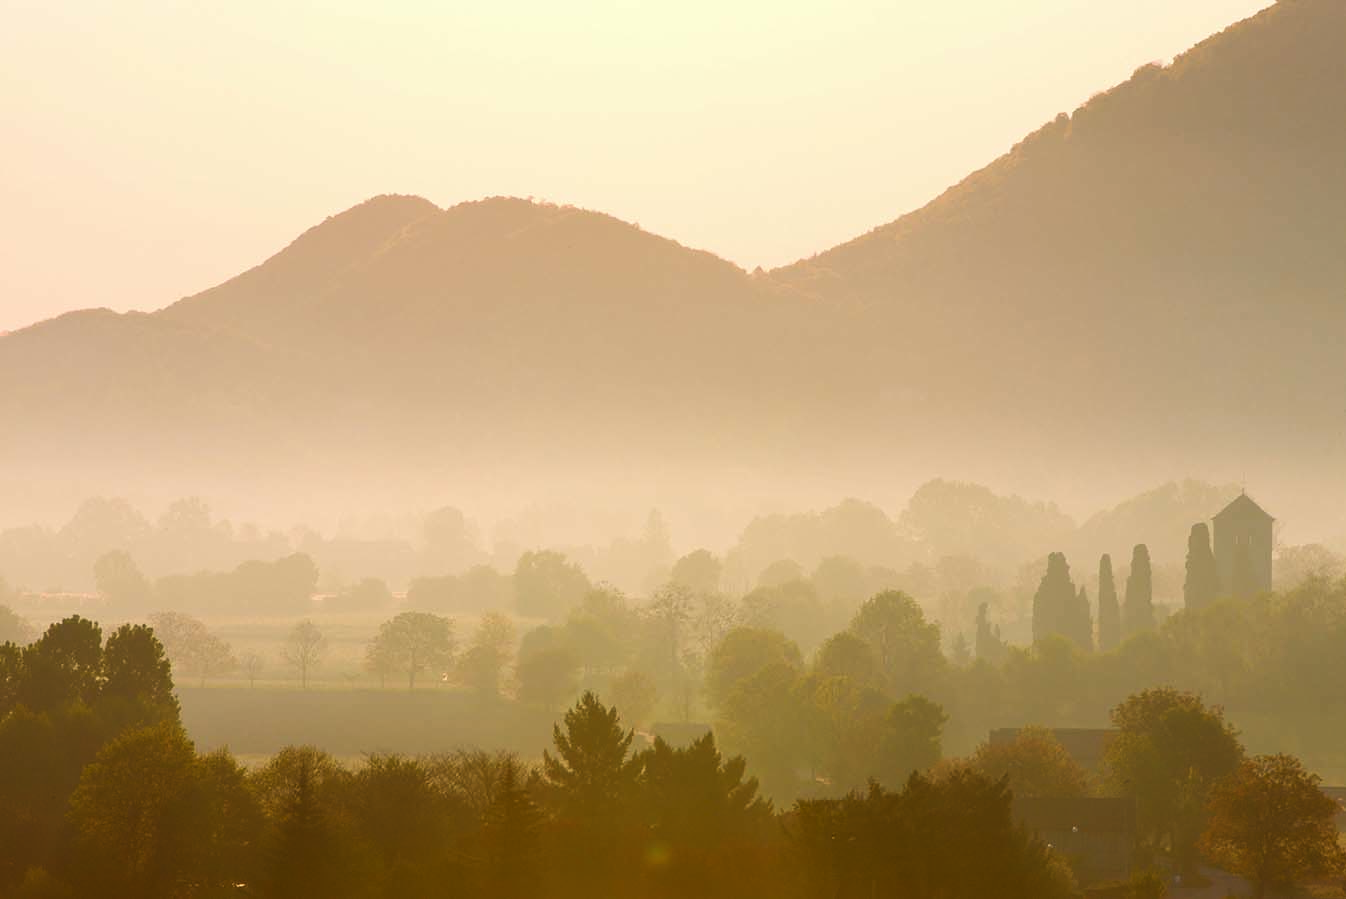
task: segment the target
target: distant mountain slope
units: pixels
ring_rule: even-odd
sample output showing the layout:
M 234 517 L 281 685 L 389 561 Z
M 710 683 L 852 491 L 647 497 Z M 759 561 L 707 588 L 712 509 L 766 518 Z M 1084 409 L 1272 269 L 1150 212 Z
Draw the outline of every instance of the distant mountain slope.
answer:
M 1334 0 L 1287 0 L 1193 48 L 1168 67 L 1145 66 L 1129 81 L 1046 126 L 924 208 L 827 252 L 772 273 L 775 278 L 809 294 L 864 307 L 899 331 L 920 334 L 922 355 L 936 364 L 956 347 L 963 388 L 1009 398 L 1062 393 L 1087 404 L 1093 397 L 1135 403 L 1140 391 L 1163 390 L 1221 417 L 1251 414 L 1257 403 L 1278 403 L 1313 378 L 1346 399 L 1346 373 L 1335 358 L 1346 329 L 1346 124 L 1346 5 Z M 1268 379 L 1262 369 L 1273 356 L 1281 369 Z
M 12 432 L 0 450 L 0 477 L 37 496 L 45 479 L 68 480 L 55 459 L 76 459 L 87 481 L 215 475 L 246 484 L 268 472 L 283 489 L 350 489 L 350 472 L 386 469 L 479 481 L 490 467 L 514 490 L 517 471 L 588 490 L 595 482 L 686 479 L 687 489 L 718 495 L 752 478 L 790 490 L 806 479 L 864 495 L 866 483 L 914 485 L 932 476 L 970 479 L 1036 495 L 1122 496 L 1140 484 L 1190 475 L 1276 484 L 1317 497 L 1346 480 L 1346 113 L 1346 5 L 1336 0 L 1286 0 L 1161 67 L 1153 66 L 1047 126 L 922 209 L 806 261 L 760 276 L 596 212 L 498 198 L 441 209 L 417 197 L 378 197 L 319 224 L 259 267 L 150 316 L 81 312 L 0 338 L 0 418 Z
M 1096 457 L 1176 475 L 1206 471 L 1213 475 L 1330 471 L 1340 487 L 1346 448 L 1346 251 L 1346 5 L 1335 0 L 1287 0 L 1197 46 L 1166 67 L 1146 66 L 1125 83 L 1033 133 L 1007 154 L 924 207 L 853 241 L 772 273 L 773 279 L 804 294 L 861 311 L 880 340 L 874 358 L 896 348 L 904 360 L 899 376 L 937 392 L 942 406 L 963 410 L 987 432 L 1027 448 L 1068 467 Z

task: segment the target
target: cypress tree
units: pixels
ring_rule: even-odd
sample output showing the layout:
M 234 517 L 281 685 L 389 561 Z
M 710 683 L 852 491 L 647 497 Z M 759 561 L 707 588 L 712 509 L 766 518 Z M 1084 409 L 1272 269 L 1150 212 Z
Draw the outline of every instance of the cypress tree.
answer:
M 1054 634 L 1066 635 L 1074 639 L 1072 625 L 1076 595 L 1075 588 L 1070 578 L 1069 567 L 1063 553 L 1051 553 L 1048 558 L 1047 570 L 1042 579 L 1033 600 L 1033 637 L 1035 642 Z
M 1128 638 L 1143 632 L 1153 630 L 1156 624 L 1153 606 L 1151 561 L 1147 547 L 1142 543 L 1134 548 L 1131 567 L 1127 580 L 1123 612 L 1123 633 Z
M 1098 625 L 1099 647 L 1101 651 L 1109 651 L 1116 648 L 1120 642 L 1121 632 L 1120 611 L 1110 555 L 1104 553 L 1099 562 L 1099 598 Z
M 1184 602 L 1187 610 L 1192 611 L 1201 609 L 1213 602 L 1219 594 L 1219 578 L 1211 545 L 1209 527 L 1203 522 L 1193 526 L 1189 536 L 1184 587 Z
M 1086 588 L 1081 586 L 1073 602 L 1067 634 L 1081 650 L 1088 652 L 1093 651 L 1093 622 L 1090 604 Z

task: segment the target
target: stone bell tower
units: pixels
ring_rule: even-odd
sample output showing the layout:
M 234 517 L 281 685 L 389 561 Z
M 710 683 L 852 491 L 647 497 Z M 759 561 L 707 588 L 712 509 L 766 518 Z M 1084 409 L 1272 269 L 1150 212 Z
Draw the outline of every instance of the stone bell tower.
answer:
M 1214 554 L 1222 595 L 1243 598 L 1270 591 L 1272 587 L 1273 518 L 1244 493 L 1214 516 Z

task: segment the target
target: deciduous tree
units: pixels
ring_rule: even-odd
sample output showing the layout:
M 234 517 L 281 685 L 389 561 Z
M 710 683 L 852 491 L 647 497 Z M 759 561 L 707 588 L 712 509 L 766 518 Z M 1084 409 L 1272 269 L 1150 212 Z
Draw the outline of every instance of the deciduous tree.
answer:
M 1272 887 L 1289 887 L 1308 878 L 1341 874 L 1346 861 L 1335 822 L 1340 806 L 1322 792 L 1320 778 L 1307 772 L 1297 758 L 1286 755 L 1264 755 L 1245 760 L 1234 773 L 1217 783 L 1210 794 L 1209 824 L 1200 844 L 1204 853 L 1213 863 L 1253 881 L 1259 899 Z
M 407 674 L 408 689 L 414 689 L 417 676 L 426 670 L 446 670 L 452 662 L 455 645 L 453 621 L 445 617 L 425 612 L 406 611 L 399 614 L 382 625 L 370 651 L 378 658 L 385 659 L 390 668 Z

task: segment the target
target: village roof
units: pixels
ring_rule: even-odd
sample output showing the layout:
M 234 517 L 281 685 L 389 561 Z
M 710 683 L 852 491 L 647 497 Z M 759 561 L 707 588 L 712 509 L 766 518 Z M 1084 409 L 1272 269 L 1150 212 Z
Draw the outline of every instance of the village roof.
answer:
M 1269 521 L 1274 521 L 1274 518 L 1265 511 L 1260 506 L 1244 493 L 1232 501 L 1222 510 L 1213 517 L 1217 520 L 1228 518 L 1259 518 Z

